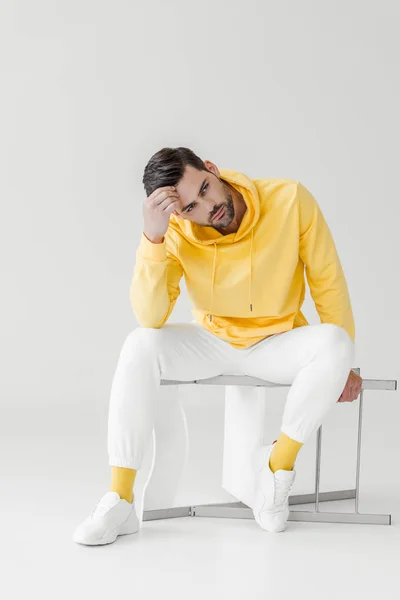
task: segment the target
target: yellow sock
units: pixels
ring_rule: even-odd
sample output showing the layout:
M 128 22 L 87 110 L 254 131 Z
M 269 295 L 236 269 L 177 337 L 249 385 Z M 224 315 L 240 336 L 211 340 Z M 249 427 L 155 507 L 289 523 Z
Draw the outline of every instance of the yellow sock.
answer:
M 133 486 L 137 471 L 132 469 L 121 467 L 112 466 L 112 475 L 111 482 L 110 491 L 116 491 L 120 495 L 121 499 L 124 499 L 131 503 L 133 502 Z
M 269 465 L 272 471 L 275 472 L 279 469 L 289 470 L 293 470 L 294 465 L 299 451 L 303 444 L 292 439 L 281 432 L 277 441 L 274 445 L 270 457 Z

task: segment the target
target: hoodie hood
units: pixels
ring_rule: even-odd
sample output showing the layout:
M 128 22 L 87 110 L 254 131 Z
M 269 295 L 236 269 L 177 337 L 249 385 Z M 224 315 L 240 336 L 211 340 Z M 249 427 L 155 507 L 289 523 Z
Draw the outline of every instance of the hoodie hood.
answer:
M 246 204 L 247 208 L 237 232 L 225 235 L 221 233 L 211 226 L 200 226 L 186 219 L 180 218 L 172 214 L 170 218 L 170 227 L 194 245 L 204 246 L 205 245 L 214 245 L 214 255 L 211 280 L 210 285 L 210 303 L 209 307 L 210 321 L 212 321 L 212 310 L 215 275 L 217 260 L 217 250 L 219 245 L 232 244 L 247 236 L 249 237 L 248 254 L 249 306 L 252 312 L 252 280 L 253 238 L 254 228 L 259 219 L 260 213 L 260 200 L 258 191 L 252 179 L 243 173 L 227 169 L 219 169 L 221 179 L 227 182 L 241 194 Z

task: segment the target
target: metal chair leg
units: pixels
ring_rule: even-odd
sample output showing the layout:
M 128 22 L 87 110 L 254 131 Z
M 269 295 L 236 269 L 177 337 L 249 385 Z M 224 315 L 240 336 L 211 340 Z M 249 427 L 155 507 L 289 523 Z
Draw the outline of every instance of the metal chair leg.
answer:
M 315 482 L 315 512 L 319 512 L 319 489 L 320 479 L 321 457 L 321 450 L 322 428 L 322 424 L 317 431 L 316 459 Z
M 355 513 L 358 514 L 359 512 L 359 487 L 360 473 L 361 451 L 361 437 L 362 425 L 363 403 L 363 391 L 360 392 L 359 403 L 358 430 L 357 453 L 356 479 L 356 484 L 355 507 Z

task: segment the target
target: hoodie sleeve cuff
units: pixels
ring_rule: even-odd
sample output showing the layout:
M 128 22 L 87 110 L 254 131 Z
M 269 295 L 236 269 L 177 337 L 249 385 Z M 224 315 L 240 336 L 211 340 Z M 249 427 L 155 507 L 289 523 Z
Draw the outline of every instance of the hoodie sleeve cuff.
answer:
M 139 246 L 139 253 L 144 259 L 148 259 L 160 262 L 164 261 L 167 257 L 166 250 L 166 242 L 165 235 L 162 243 L 153 243 L 142 233 Z

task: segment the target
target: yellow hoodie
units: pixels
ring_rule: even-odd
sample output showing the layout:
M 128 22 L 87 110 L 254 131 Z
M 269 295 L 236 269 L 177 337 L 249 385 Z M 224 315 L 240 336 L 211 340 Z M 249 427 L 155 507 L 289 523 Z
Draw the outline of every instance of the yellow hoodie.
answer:
M 237 232 L 225 236 L 212 227 L 203 227 L 184 219 L 171 215 L 168 229 L 161 244 L 152 244 L 143 233 L 136 253 L 136 260 L 130 290 L 130 301 L 140 327 L 161 328 L 169 318 L 180 292 L 179 281 L 184 274 L 195 320 L 209 331 L 237 348 L 246 348 L 271 335 L 309 324 L 300 309 L 305 297 L 304 268 L 312 297 L 321 322 L 337 324 L 345 329 L 354 342 L 355 336 L 354 319 L 346 281 L 330 230 L 314 197 L 299 181 L 274 178 L 251 179 L 243 173 L 221 168 L 219 176 L 242 194 L 247 208 Z

